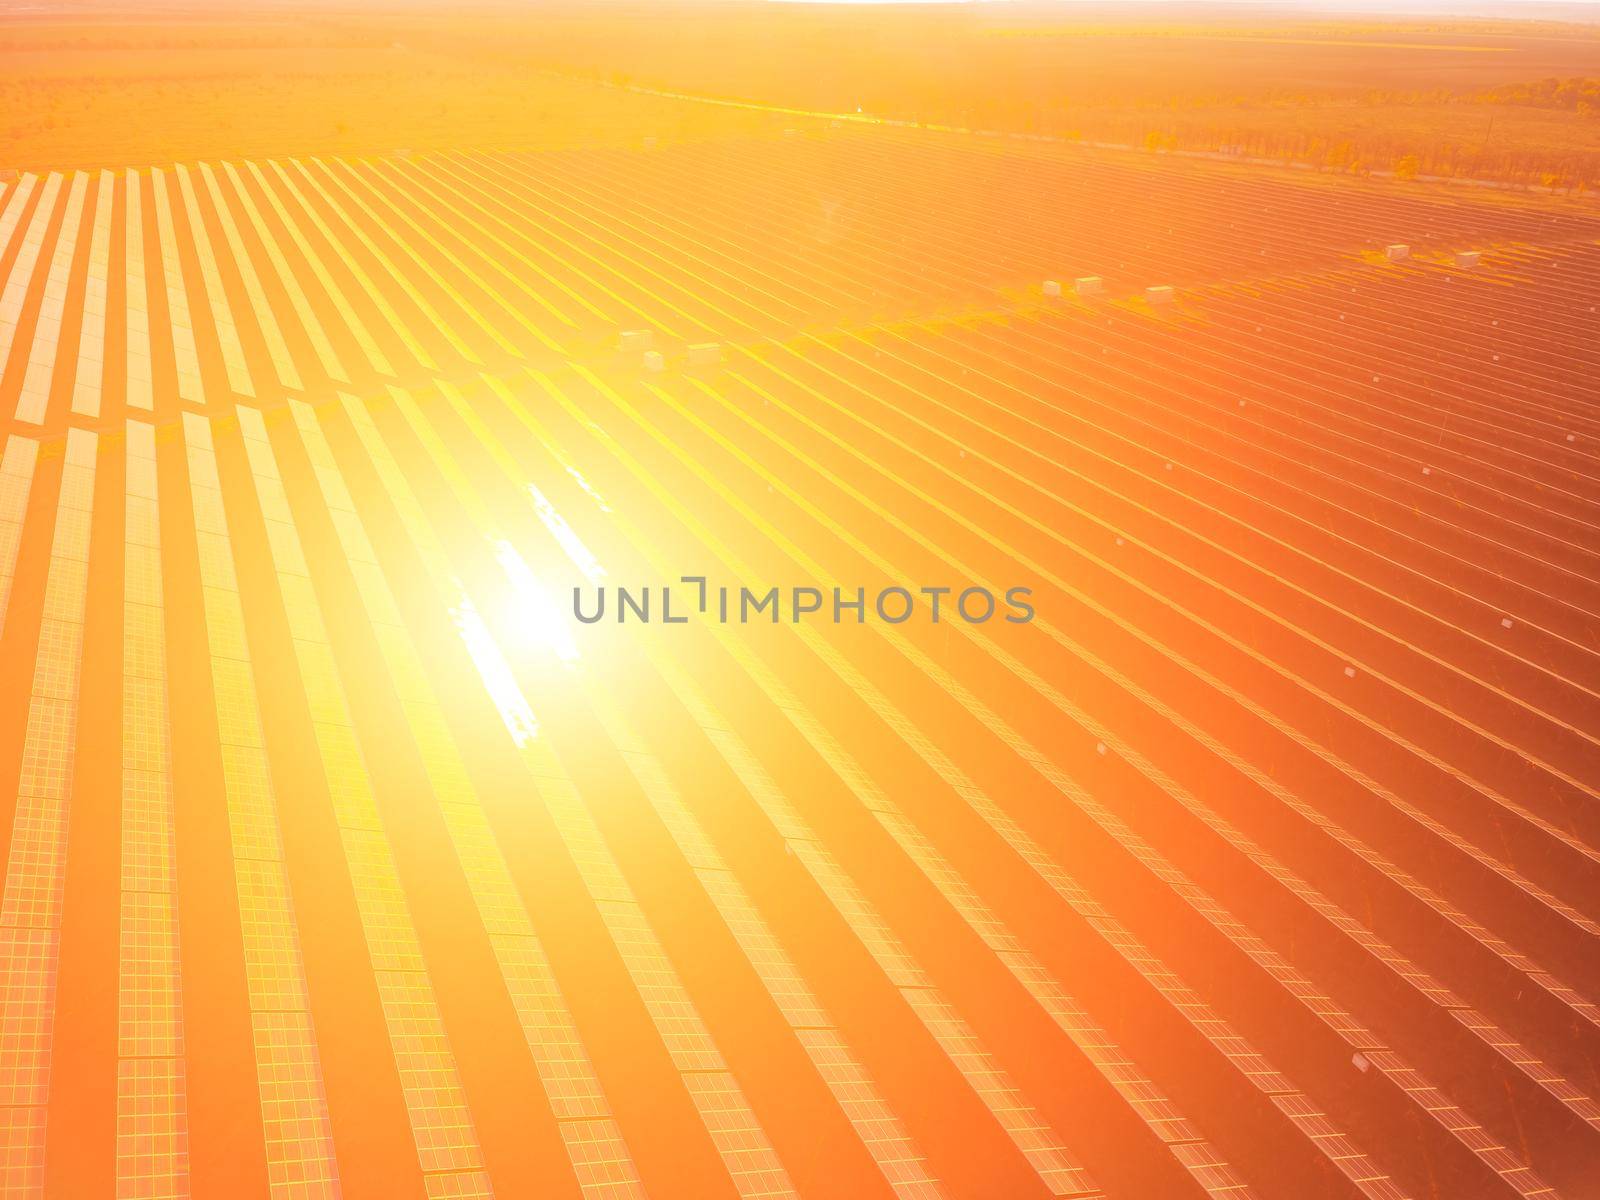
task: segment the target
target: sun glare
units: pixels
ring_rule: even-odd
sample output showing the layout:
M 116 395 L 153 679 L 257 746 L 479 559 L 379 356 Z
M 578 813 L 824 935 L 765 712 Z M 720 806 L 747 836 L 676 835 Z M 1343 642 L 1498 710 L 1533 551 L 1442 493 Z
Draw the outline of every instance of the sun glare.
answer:
M 564 663 L 573 663 L 580 657 L 566 620 L 550 593 L 515 547 L 503 538 L 495 543 L 495 554 L 511 585 L 513 602 L 505 614 L 505 623 L 514 628 L 526 630 L 529 636 Z

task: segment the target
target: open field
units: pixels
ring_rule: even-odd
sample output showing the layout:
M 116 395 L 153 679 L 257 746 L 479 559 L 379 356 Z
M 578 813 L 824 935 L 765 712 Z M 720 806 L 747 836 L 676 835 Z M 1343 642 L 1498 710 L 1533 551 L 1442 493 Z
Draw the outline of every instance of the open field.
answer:
M 750 114 L 631 102 L 614 84 L 643 86 L 768 105 L 1202 150 L 1226 148 L 1348 172 L 1395 171 L 1572 188 L 1600 182 L 1600 26 L 1546 22 L 1280 18 L 1234 9 L 1138 10 L 1074 9 L 1072 18 L 1029 4 L 917 8 L 730 4 L 590 4 L 521 14 L 506 8 L 469 9 L 444 19 L 424 7 L 382 13 L 288 8 L 258 18 L 174 13 L 138 19 L 30 15 L 0 22 L 0 165 L 41 168 L 134 165 L 238 154 L 373 152 L 395 148 L 537 147 L 637 141 L 643 128 L 663 137 L 695 137 L 758 120 Z M 1590 88 L 1588 106 L 1543 100 L 1534 92 L 1547 79 Z
M 568 69 L 583 63 L 601 77 L 811 109 L 854 111 L 920 120 L 1143 143 L 1154 135 L 1187 150 L 1244 144 L 1253 153 L 1358 171 L 1388 170 L 1413 155 L 1424 173 L 1530 182 L 1554 176 L 1567 186 L 1600 177 L 1600 107 L 1539 113 L 1505 101 L 1517 88 L 1546 80 L 1585 80 L 1600 88 L 1600 26 L 1506 21 L 1350 20 L 1275 15 L 1263 9 L 1178 9 L 1113 9 L 999 4 L 911 10 L 799 5 L 777 18 L 733 4 L 689 42 L 669 37 L 676 11 L 623 9 L 609 22 L 578 18 L 522 33 L 510 25 L 495 40 L 495 54 Z
M 769 124 L 756 115 L 691 105 L 665 105 L 612 89 L 508 66 L 470 62 L 428 48 L 427 31 L 417 31 L 420 46 L 350 37 L 358 44 L 338 50 L 314 36 L 298 45 L 281 32 L 263 33 L 257 46 L 232 23 L 213 29 L 223 48 L 208 46 L 205 24 L 143 29 L 144 38 L 162 41 L 185 29 L 201 46 L 142 48 L 134 37 L 106 34 L 90 48 L 34 49 L 20 37 L 0 52 L 0 165 L 38 168 L 135 166 L 213 156 L 295 153 L 364 153 L 401 148 L 517 147 L 526 148 L 640 143 L 642 127 L 677 140 Z
M 648 92 L 740 93 L 739 70 L 643 56 L 645 16 L 600 72 L 596 31 L 554 11 L 536 54 L 524 19 L 449 23 L 418 10 L 401 16 L 15 25 L 0 40 L 16 173 L 0 191 L 0 1198 L 635 1200 L 1595 1200 L 1600 1137 L 1600 214 L 1586 197 L 1490 192 L 782 111 L 842 107 L 817 51 L 836 12 L 727 17 L 738 45 L 789 31 L 794 65 L 748 109 Z M 1021 586 L 1032 621 L 970 615 Z M 927 46 L 955 46 L 956 13 L 927 14 Z M 62 97 L 55 127 L 31 126 L 41 93 Z M 1452 24 L 1399 34 L 1384 37 L 1473 38 Z M 779 600 L 741 620 L 741 588 Z M 1536 49 L 1575 70 L 1586 45 Z M 618 588 L 655 605 L 623 620 Z

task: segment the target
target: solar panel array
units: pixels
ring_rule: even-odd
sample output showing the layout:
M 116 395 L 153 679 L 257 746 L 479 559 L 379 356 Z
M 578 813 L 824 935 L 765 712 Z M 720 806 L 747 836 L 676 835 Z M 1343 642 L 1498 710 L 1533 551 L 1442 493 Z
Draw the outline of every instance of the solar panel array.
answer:
M 21 176 L 0 195 L 0 791 L 13 799 L 0 842 L 0 1194 L 131 1197 L 1467 1197 L 1600 1196 L 1600 794 L 1600 322 L 1600 219 L 1575 204 L 1386 187 L 1008 140 L 866 128 L 622 150 L 226 162 Z M 723 587 L 1033 587 L 1032 623 L 913 620 L 571 622 L 571 590 L 672 585 Z M 1103 295 L 1049 297 L 1043 279 L 1103 278 Z M 649 330 L 665 370 L 617 347 L 623 330 Z M 685 347 L 709 341 L 722 363 L 692 367 Z

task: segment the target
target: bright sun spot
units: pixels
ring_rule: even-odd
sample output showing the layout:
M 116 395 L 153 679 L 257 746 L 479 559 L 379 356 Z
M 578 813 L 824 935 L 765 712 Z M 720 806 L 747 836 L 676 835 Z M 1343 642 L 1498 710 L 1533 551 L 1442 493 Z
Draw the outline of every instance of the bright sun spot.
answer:
M 495 543 L 496 556 L 510 581 L 515 599 L 516 611 L 509 614 L 509 619 L 519 629 L 524 628 L 545 647 L 566 664 L 576 661 L 579 654 L 568 627 L 552 597 L 513 545 L 503 539 Z

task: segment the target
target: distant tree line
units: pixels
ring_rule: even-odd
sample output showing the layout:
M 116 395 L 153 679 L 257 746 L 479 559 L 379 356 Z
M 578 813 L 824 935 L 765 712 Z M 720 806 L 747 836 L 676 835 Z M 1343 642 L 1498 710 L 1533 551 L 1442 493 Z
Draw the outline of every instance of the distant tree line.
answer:
M 1533 82 L 1504 85 L 1479 94 L 1478 100 L 1485 103 L 1571 111 L 1587 116 L 1600 116 L 1600 78 L 1586 78 L 1580 77 L 1561 79 L 1552 77 Z

